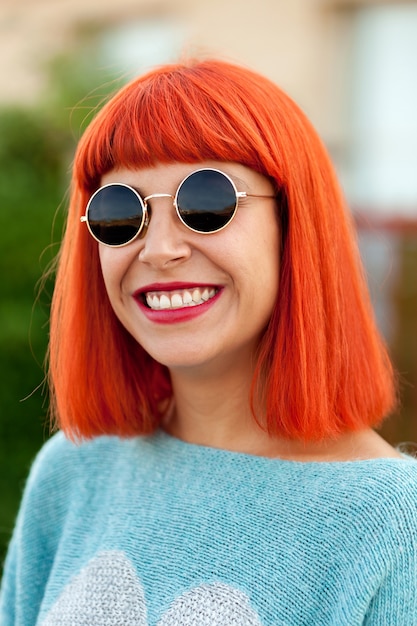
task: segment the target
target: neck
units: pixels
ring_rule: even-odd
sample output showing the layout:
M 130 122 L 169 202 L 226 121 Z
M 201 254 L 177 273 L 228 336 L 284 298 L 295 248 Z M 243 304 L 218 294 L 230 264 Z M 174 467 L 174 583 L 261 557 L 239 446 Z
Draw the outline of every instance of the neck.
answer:
M 252 381 L 252 372 L 234 367 L 213 372 L 208 375 L 207 370 L 202 377 L 195 371 L 171 371 L 174 401 L 171 412 L 167 417 L 164 427 L 167 432 L 187 442 L 214 447 L 257 454 L 262 452 L 265 445 L 269 445 L 270 437 L 256 424 L 250 408 L 250 389 Z

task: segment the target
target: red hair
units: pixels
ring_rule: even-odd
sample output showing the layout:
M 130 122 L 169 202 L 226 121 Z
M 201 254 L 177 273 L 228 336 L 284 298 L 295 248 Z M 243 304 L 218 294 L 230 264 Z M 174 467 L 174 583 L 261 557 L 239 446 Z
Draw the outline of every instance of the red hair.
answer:
M 102 175 L 115 167 L 142 168 L 161 162 L 197 162 L 210 159 L 239 162 L 274 180 L 281 198 L 281 218 L 285 229 L 277 304 L 260 346 L 251 393 L 253 412 L 270 434 L 307 440 L 337 436 L 341 432 L 375 426 L 394 407 L 395 391 L 392 368 L 374 320 L 349 216 L 326 150 L 308 120 L 291 99 L 269 80 L 247 69 L 219 61 L 207 60 L 163 67 L 135 80 L 119 91 L 103 108 L 89 126 L 79 144 L 73 170 L 72 191 L 66 233 L 62 244 L 51 314 L 50 359 L 51 409 L 60 426 L 72 437 L 89 437 L 103 433 L 127 436 L 152 432 L 161 422 L 161 405 L 171 394 L 168 369 L 153 360 L 129 335 L 115 316 L 107 298 L 99 262 L 97 245 L 80 221 L 91 193 L 98 188 Z

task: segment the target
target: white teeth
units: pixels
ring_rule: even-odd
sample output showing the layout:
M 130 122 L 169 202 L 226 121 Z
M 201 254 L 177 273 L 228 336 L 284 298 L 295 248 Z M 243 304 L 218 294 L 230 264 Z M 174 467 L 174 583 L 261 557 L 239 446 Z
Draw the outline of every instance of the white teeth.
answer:
M 181 296 L 182 295 L 175 293 L 177 294 L 173 294 L 171 298 L 171 305 L 173 308 L 177 308 L 182 306 L 183 304 L 183 300 Z
M 171 301 L 169 297 L 165 295 L 163 295 L 160 297 L 159 304 L 159 308 L 164 309 L 172 308 L 171 307 Z
M 177 291 L 173 293 L 168 293 L 150 292 L 146 294 L 146 302 L 149 307 L 154 310 L 178 309 L 183 307 L 196 306 L 200 305 L 212 298 L 216 293 L 216 289 L 207 287 L 203 288 L 196 288 L 191 291 L 187 290 L 181 291 Z

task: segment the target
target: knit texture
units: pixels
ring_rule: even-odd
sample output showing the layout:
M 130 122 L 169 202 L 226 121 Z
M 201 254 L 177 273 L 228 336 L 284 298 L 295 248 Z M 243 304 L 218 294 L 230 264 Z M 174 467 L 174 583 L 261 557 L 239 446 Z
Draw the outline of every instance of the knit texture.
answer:
M 59 434 L 53 437 L 40 452 L 30 474 L 7 558 L 0 600 L 0 626 L 357 626 L 417 626 L 417 462 L 409 458 L 327 463 L 305 463 L 270 459 L 187 444 L 160 432 L 152 436 L 129 439 L 102 437 L 76 446 Z

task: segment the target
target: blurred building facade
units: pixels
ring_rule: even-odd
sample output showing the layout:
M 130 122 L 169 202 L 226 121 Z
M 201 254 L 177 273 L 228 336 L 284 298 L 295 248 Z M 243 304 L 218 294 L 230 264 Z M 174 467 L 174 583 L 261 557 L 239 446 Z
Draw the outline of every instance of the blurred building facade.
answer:
M 2 81 L 0 101 L 33 100 L 42 87 L 42 66 L 47 58 L 71 45 L 82 30 L 112 32 L 125 27 L 125 38 L 134 37 L 136 28 L 137 47 L 132 49 L 131 68 L 140 69 L 177 56 L 181 53 L 219 55 L 245 63 L 266 74 L 285 88 L 303 107 L 330 142 L 337 146 L 343 140 L 346 127 L 345 110 L 348 105 L 355 45 L 364 12 L 392 7 L 405 10 L 415 2 L 381 2 L 376 0 L 259 0 L 255 3 L 243 3 L 238 0 L 214 0 L 210 2 L 196 0 L 88 0 L 2 0 L 0 7 L 0 61 Z M 155 41 L 148 41 L 153 34 Z
M 122 72 L 137 74 L 153 65 L 187 55 L 219 56 L 244 63 L 264 73 L 281 85 L 303 108 L 316 126 L 332 153 L 353 202 L 371 209 L 411 213 L 416 210 L 417 186 L 415 146 L 417 142 L 417 70 L 417 2 L 392 0 L 263 0 L 244 4 L 239 0 L 117 0 L 2 0 L 0 6 L 0 102 L 33 102 L 44 87 L 43 67 L 52 56 L 74 46 L 81 35 L 95 37 L 103 52 L 100 64 Z

